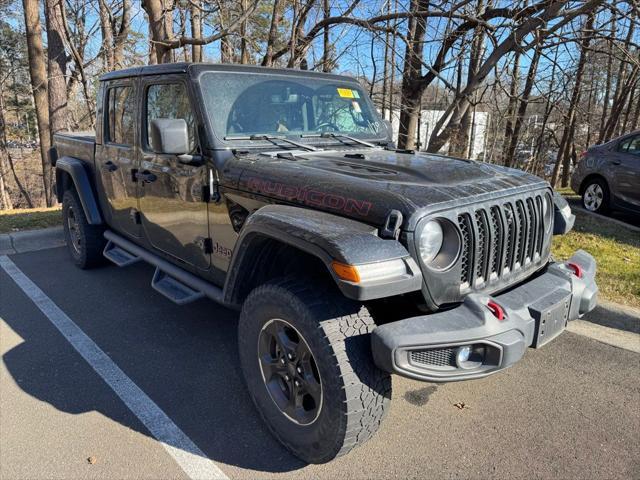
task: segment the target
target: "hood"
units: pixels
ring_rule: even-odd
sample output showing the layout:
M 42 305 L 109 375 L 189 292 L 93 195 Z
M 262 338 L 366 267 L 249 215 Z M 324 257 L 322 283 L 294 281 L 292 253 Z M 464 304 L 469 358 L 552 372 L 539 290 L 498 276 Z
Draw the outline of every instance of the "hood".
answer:
M 497 196 L 508 195 L 547 186 L 546 181 L 522 171 L 484 163 L 425 153 L 406 153 L 377 149 L 305 152 L 282 152 L 270 154 L 250 154 L 236 158 L 242 165 L 238 186 L 240 190 L 263 197 L 336 213 L 374 225 L 382 225 L 391 210 L 399 210 L 404 216 L 403 230 L 412 230 L 417 220 L 428 212 L 483 200 Z

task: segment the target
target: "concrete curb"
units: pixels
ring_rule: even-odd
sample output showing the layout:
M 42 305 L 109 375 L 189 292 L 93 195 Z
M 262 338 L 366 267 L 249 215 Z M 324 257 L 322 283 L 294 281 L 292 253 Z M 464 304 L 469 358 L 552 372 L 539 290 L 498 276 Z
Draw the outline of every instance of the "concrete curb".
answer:
M 570 205 L 573 210 L 578 210 L 582 213 L 613 223 L 626 228 L 632 231 L 640 232 L 640 227 L 633 225 L 622 220 L 619 220 L 606 215 L 601 214 L 589 211 L 582 207 L 579 200 L 575 200 L 571 199 Z
M 50 228 L 10 233 L 6 234 L 0 234 L 0 254 L 7 255 L 58 247 L 65 245 L 63 227 L 59 226 Z

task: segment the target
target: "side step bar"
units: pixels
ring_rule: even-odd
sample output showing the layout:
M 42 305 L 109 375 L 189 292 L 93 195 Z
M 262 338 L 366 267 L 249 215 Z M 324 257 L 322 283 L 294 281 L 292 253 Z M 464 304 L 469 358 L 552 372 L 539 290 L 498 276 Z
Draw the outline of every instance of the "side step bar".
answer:
M 151 286 L 157 291 L 176 303 L 181 304 L 189 303 L 205 296 L 220 304 L 224 304 L 222 289 L 171 263 L 107 229 L 103 236 L 109 241 L 103 255 L 119 266 L 127 266 L 137 261 L 142 260 L 156 267 Z M 115 260 L 129 259 L 122 264 Z
M 119 267 L 125 267 L 135 263 L 141 260 L 140 257 L 138 257 L 121 248 L 111 241 L 108 242 L 103 251 L 103 255 Z

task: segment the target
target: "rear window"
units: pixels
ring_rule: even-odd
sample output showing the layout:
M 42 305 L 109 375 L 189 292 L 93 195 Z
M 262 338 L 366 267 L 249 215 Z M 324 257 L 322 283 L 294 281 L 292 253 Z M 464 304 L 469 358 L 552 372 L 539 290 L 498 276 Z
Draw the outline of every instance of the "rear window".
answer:
M 640 155 L 640 135 L 637 135 L 626 140 L 620 144 L 619 150 L 623 152 L 638 155 Z
M 107 133 L 109 142 L 124 145 L 134 145 L 135 98 L 131 87 L 127 86 L 111 87 L 108 91 L 108 124 Z

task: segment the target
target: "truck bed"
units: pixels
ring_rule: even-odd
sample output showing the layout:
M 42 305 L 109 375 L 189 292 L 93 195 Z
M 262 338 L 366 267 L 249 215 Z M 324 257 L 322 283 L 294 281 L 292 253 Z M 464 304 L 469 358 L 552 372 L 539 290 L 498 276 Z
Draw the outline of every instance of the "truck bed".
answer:
M 95 132 L 63 132 L 54 135 L 54 140 L 58 158 L 65 156 L 73 157 L 87 162 L 93 165 L 95 154 Z

